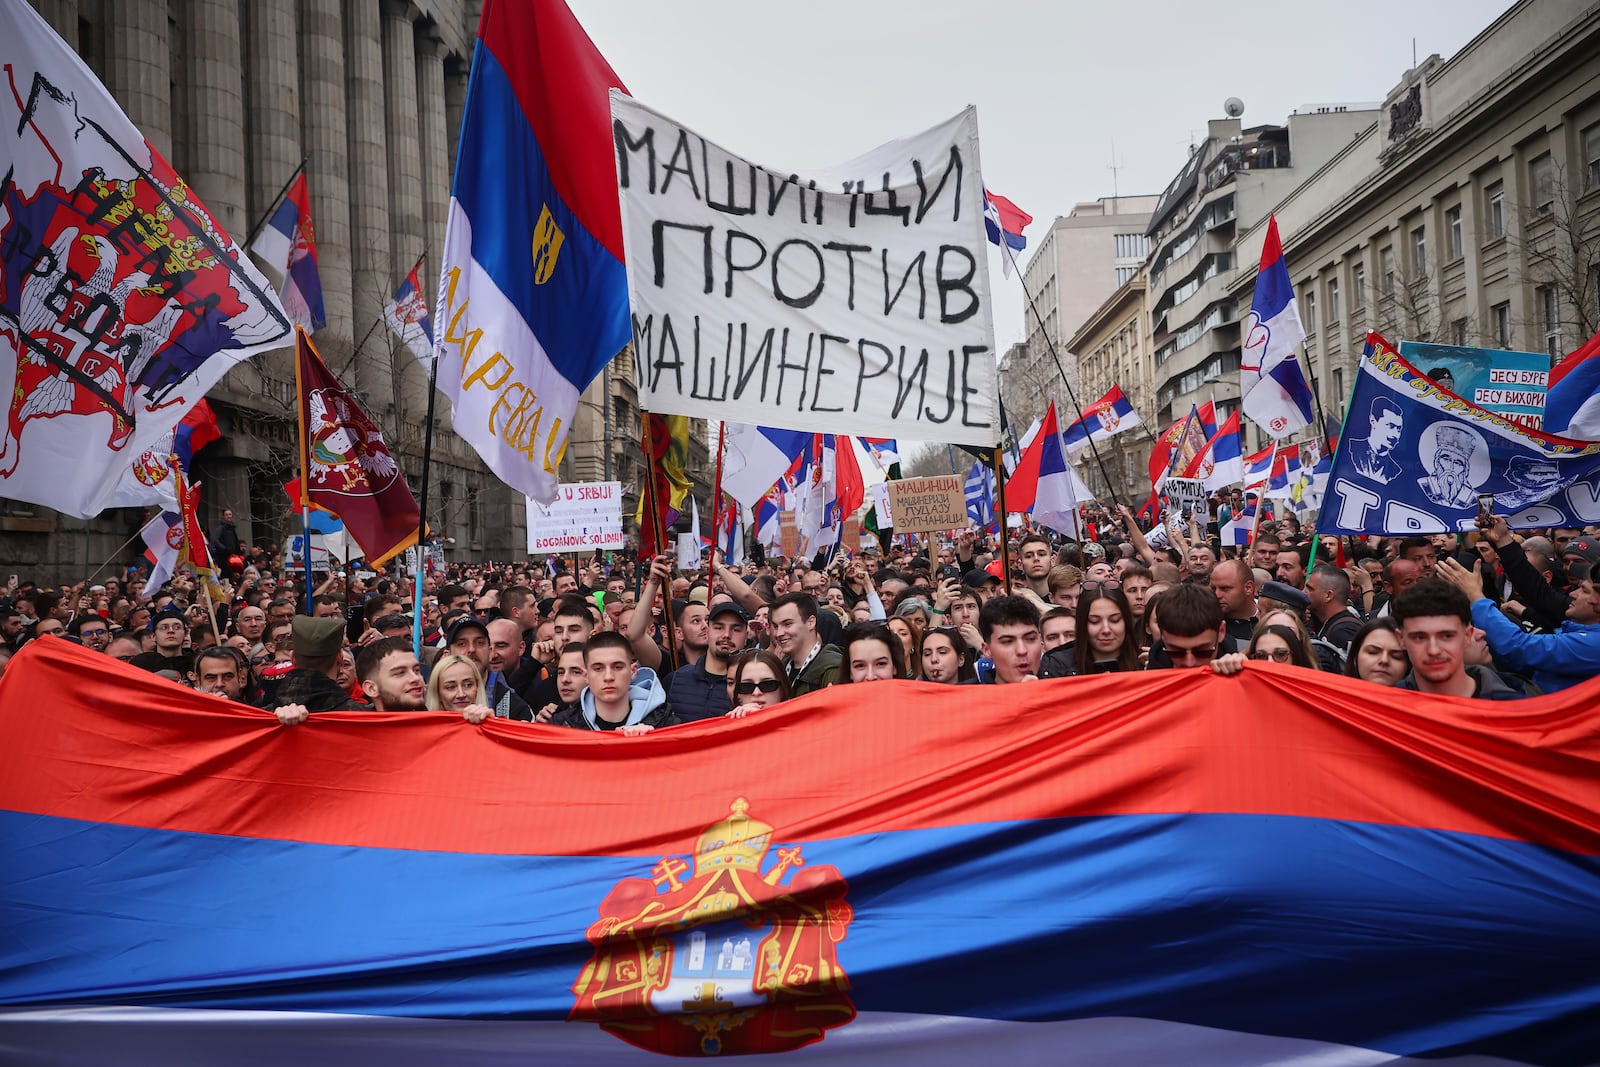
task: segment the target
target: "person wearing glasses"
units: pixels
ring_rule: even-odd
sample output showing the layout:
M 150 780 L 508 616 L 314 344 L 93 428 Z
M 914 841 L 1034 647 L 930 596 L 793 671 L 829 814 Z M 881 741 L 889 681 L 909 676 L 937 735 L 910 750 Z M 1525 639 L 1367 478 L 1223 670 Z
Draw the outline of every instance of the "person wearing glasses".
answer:
M 735 659 L 730 676 L 731 706 L 728 717 L 737 719 L 787 700 L 791 695 L 784 665 L 778 657 L 766 650 L 750 650 Z
M 85 614 L 75 617 L 68 627 L 68 632 L 79 639 L 84 646 L 94 651 L 104 652 L 110 643 L 111 635 L 109 624 L 97 614 Z
M 948 626 L 930 628 L 922 634 L 917 655 L 922 680 L 942 684 L 958 684 L 970 680 L 975 674 L 971 649 L 957 628 Z
M 1147 669 L 1207 667 L 1218 657 L 1239 652 L 1237 644 L 1227 636 L 1220 603 L 1207 585 L 1185 583 L 1173 587 L 1162 594 L 1159 604 L 1160 638 L 1152 645 L 1148 658 Z
M 1257 630 L 1251 639 L 1246 651 L 1246 657 L 1252 660 L 1290 665 L 1308 669 L 1317 669 L 1317 664 L 1308 653 L 1299 632 L 1289 626 L 1270 624 Z

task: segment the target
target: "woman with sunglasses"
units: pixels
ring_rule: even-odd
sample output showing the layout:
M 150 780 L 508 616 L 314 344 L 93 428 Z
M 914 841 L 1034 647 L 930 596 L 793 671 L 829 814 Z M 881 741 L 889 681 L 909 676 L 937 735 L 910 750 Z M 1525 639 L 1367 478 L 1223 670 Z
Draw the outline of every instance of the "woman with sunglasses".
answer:
M 765 650 L 748 650 L 735 657 L 733 669 L 730 673 L 731 705 L 728 717 L 737 719 L 789 699 L 791 694 L 782 662 L 772 653 Z
M 906 678 L 906 651 L 900 639 L 886 625 L 878 623 L 855 624 L 845 632 L 842 663 L 844 670 L 836 684 L 898 679 Z
M 959 684 L 975 677 L 975 672 L 970 648 L 956 627 L 937 627 L 927 630 L 922 636 L 917 656 L 922 680 L 942 684 Z
M 1116 582 L 1086 582 L 1078 601 L 1075 630 L 1073 670 L 1080 675 L 1140 670 L 1138 633 L 1132 623 L 1133 612 Z
M 1270 624 L 1256 629 L 1246 651 L 1246 657 L 1252 660 L 1290 665 L 1310 669 L 1317 669 L 1317 664 L 1308 651 L 1305 642 L 1294 628 L 1284 625 Z

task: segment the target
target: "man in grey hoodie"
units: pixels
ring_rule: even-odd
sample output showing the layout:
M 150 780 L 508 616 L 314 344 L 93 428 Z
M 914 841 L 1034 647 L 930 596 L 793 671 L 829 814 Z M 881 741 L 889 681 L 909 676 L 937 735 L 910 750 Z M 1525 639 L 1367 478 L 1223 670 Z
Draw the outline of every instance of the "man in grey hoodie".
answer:
M 588 682 L 576 704 L 557 713 L 550 721 L 554 725 L 593 730 L 612 731 L 631 736 L 643 735 L 658 727 L 675 725 L 678 721 L 666 700 L 665 690 L 655 672 L 638 666 L 628 639 L 617 632 L 603 631 L 591 635 L 583 650 Z

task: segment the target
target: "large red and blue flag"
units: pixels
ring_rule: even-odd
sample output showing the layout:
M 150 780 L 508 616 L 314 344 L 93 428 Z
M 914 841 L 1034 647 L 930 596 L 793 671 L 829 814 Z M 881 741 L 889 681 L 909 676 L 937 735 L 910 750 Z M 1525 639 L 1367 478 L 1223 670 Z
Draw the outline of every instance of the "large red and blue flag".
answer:
M 612 146 L 609 91 L 625 88 L 562 0 L 485 0 L 475 46 L 446 232 L 438 301 L 439 388 L 452 404 L 455 427 L 500 478 L 532 498 L 549 503 L 556 495 L 559 464 L 582 390 L 623 350 L 631 335 L 623 240 Z
M 1286 666 L 1251 663 L 1236 678 L 1178 669 L 1064 679 L 994 690 L 1002 731 L 963 688 L 893 680 L 825 690 L 738 720 L 707 720 L 631 738 L 441 713 L 325 713 L 287 729 L 268 713 L 182 688 L 62 641 L 27 645 L 0 678 L 0 1007 L 0 1050 L 21 1064 L 326 1063 L 614 1063 L 791 1051 L 827 1063 L 1063 1062 L 1163 1064 L 1588 1064 L 1600 1046 L 1600 744 L 1591 725 L 1600 682 L 1512 705 L 1433 697 Z
M 984 215 L 986 231 L 989 242 L 1001 248 L 1003 276 L 1009 277 L 1016 254 L 1024 250 L 1027 242 L 1023 232 L 1034 218 L 1005 197 L 984 189 Z
M 1542 429 L 1547 434 L 1587 441 L 1600 440 L 1600 331 L 1581 347 L 1556 363 L 1549 374 Z
M 1069 454 L 1082 450 L 1094 442 L 1104 440 L 1118 433 L 1142 425 L 1142 420 L 1118 385 L 1114 384 L 1106 394 L 1082 410 L 1082 417 L 1067 425 L 1062 432 L 1063 445 Z

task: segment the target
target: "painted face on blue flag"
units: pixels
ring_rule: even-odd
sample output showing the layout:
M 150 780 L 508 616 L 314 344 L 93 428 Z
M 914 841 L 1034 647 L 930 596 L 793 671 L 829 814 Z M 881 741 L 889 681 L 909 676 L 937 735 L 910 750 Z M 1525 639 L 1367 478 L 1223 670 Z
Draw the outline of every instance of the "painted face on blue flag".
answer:
M 1370 422 L 1369 444 L 1373 452 L 1380 455 L 1390 453 L 1399 440 L 1403 429 L 1403 419 L 1400 413 L 1394 410 L 1386 410 Z

